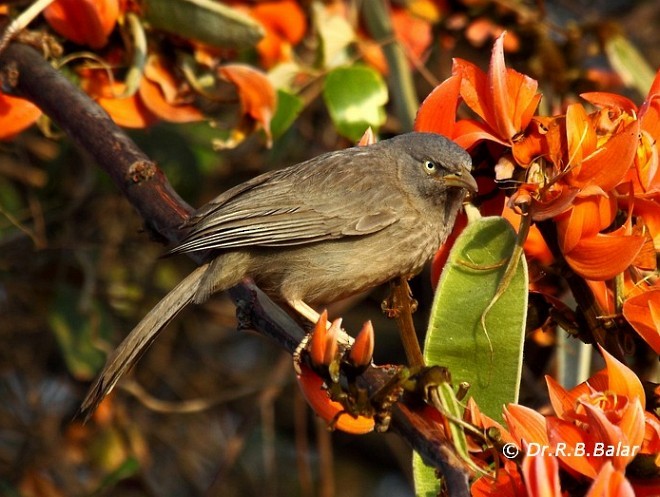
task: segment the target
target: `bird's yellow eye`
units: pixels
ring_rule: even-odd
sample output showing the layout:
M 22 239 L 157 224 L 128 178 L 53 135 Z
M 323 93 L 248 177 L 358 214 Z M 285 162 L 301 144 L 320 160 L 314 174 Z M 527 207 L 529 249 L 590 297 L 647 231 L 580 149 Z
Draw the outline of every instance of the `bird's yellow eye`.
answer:
M 425 160 L 423 164 L 424 166 L 425 171 L 430 174 L 436 172 L 437 168 L 436 163 L 430 160 Z

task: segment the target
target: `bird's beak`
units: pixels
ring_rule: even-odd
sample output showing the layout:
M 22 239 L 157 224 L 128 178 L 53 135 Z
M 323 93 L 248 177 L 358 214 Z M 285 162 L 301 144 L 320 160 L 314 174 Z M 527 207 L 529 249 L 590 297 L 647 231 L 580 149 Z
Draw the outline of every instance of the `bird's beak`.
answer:
M 463 170 L 463 171 L 446 175 L 443 178 L 444 182 L 447 186 L 452 187 L 464 188 L 472 193 L 476 193 L 478 191 L 478 187 L 475 179 L 467 170 Z

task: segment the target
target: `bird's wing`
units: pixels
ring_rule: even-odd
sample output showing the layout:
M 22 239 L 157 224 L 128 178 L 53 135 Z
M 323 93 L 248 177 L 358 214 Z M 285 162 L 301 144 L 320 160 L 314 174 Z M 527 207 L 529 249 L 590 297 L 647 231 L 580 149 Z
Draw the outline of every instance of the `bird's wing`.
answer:
M 300 170 L 300 165 L 263 175 L 226 192 L 196 212 L 187 224 L 190 230 L 181 243 L 170 252 L 175 253 L 209 249 L 223 249 L 253 246 L 292 246 L 351 236 L 365 235 L 381 230 L 397 221 L 397 208 L 401 202 L 400 193 L 394 188 L 389 189 L 373 185 L 373 175 L 356 174 L 351 168 L 363 163 L 359 158 L 361 150 L 348 149 L 316 159 L 313 166 Z

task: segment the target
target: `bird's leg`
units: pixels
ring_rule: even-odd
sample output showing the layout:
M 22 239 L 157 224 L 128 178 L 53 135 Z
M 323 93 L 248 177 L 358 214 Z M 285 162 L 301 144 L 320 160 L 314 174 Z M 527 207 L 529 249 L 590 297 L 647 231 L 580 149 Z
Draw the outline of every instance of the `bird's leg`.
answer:
M 382 307 L 387 316 L 396 320 L 399 329 L 402 342 L 409 366 L 412 368 L 423 367 L 425 363 L 413 323 L 412 314 L 417 309 L 417 302 L 412 298 L 412 294 L 406 277 L 401 277 L 391 281 L 391 292 L 387 301 L 383 303 Z
M 287 302 L 289 306 L 297 312 L 303 317 L 312 323 L 317 323 L 320 318 L 320 314 L 315 310 L 303 301 L 299 299 L 288 299 Z

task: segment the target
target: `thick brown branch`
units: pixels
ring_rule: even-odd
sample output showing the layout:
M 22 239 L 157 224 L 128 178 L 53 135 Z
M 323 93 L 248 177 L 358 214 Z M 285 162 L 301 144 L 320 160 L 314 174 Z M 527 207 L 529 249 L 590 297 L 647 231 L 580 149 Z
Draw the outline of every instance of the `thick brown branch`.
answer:
M 172 188 L 162 172 L 109 117 L 97 104 L 53 68 L 33 48 L 13 43 L 0 56 L 0 84 L 5 92 L 22 96 L 39 106 L 77 145 L 91 156 L 109 175 L 120 190 L 137 210 L 154 233 L 173 243 L 183 234 L 176 228 L 189 216 L 191 209 Z M 450 495 L 469 496 L 466 472 L 453 455 L 451 444 L 440 438 L 429 436 L 428 421 L 411 409 L 395 407 L 393 426 L 424 458 L 427 463 L 439 469 L 443 473 Z M 230 294 L 237 305 L 240 325 L 253 329 L 274 339 L 283 348 L 291 354 L 304 333 L 298 324 L 274 304 L 254 285 L 245 283 L 231 290 Z

